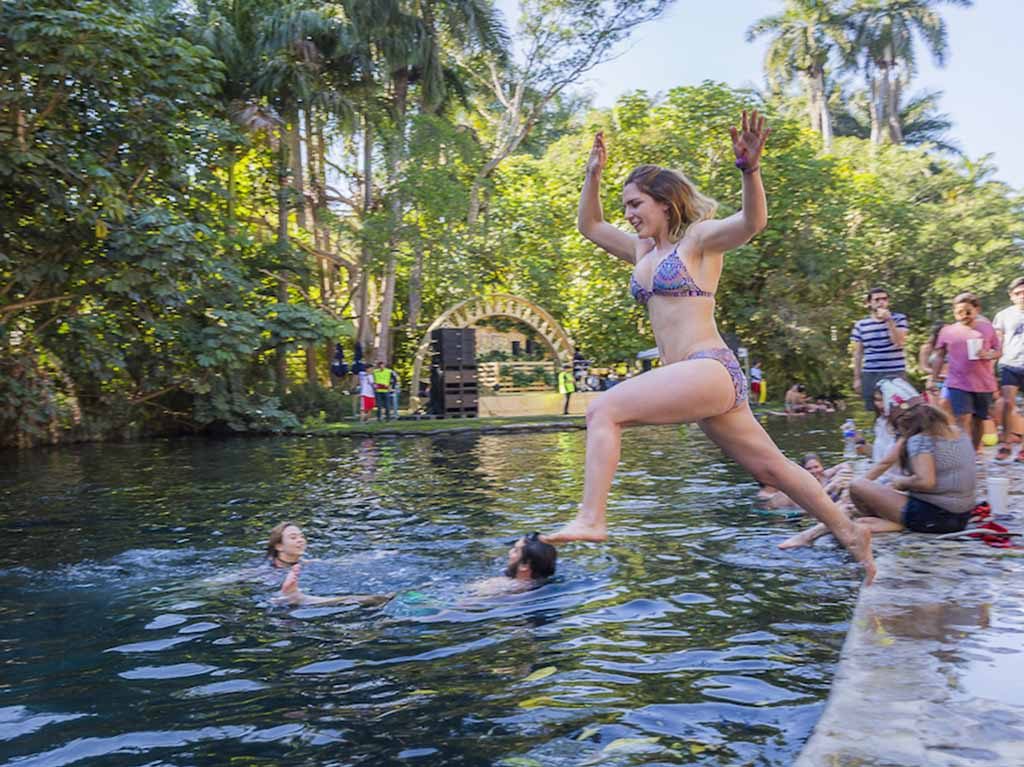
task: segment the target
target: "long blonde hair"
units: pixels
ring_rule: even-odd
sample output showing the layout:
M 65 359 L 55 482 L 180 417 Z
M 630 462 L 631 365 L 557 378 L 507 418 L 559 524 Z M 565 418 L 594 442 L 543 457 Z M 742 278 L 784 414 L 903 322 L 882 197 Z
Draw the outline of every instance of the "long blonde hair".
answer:
M 717 209 L 717 202 L 699 192 L 694 184 L 681 172 L 656 165 L 647 164 L 636 167 L 626 179 L 624 186 L 634 184 L 643 192 L 651 196 L 654 200 L 667 206 L 669 237 L 674 240 L 680 239 L 691 224 L 713 218 Z

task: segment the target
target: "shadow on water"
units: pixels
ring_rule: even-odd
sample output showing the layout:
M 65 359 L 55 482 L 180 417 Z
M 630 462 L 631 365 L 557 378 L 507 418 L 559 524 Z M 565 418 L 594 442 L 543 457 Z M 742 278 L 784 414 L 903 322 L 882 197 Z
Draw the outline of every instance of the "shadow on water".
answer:
M 500 572 L 509 539 L 525 530 L 550 530 L 572 514 L 581 493 L 584 433 L 477 434 L 401 439 L 278 439 L 219 442 L 185 441 L 81 447 L 7 455 L 9 468 L 0 484 L 0 516 L 7 564 L 0 569 L 0 617 L 6 662 L 0 707 L 0 761 L 12 765 L 138 765 L 307 764 L 330 765 L 450 764 L 467 765 L 630 764 L 789 765 L 819 716 L 854 598 L 858 572 L 832 544 L 783 555 L 775 547 L 796 526 L 751 513 L 754 483 L 691 427 L 629 430 L 609 510 L 612 542 L 563 548 L 558 577 L 529 594 L 471 599 L 467 584 Z M 271 606 L 276 583 L 231 580 L 229 576 L 255 564 L 270 526 L 284 518 L 305 528 L 316 563 L 303 570 L 303 587 L 312 594 L 399 592 L 384 609 Z M 836 447 L 839 420 L 822 418 L 799 428 L 770 425 L 791 455 Z

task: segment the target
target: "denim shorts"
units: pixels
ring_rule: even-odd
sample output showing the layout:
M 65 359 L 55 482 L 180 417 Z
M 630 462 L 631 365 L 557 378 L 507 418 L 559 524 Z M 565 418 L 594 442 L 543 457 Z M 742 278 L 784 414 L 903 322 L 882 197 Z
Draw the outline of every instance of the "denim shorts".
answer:
M 950 387 L 948 391 L 948 398 L 952 407 L 954 414 L 958 416 L 971 413 L 980 420 L 988 419 L 992 403 L 992 394 L 988 392 L 973 392 Z
M 911 496 L 906 503 L 902 512 L 902 524 L 911 531 L 925 533 L 939 534 L 959 532 L 965 528 L 971 516 L 970 512 L 956 513 L 948 511 L 919 498 Z
M 1020 389 L 1024 389 L 1024 369 L 1015 367 L 1000 365 L 1000 386 L 1012 386 Z

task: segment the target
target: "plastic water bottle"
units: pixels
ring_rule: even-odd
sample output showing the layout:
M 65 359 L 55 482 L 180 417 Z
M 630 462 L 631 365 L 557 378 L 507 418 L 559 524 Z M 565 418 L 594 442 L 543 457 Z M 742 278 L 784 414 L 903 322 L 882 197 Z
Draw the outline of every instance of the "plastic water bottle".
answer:
M 854 457 L 856 454 L 856 445 L 855 445 L 857 433 L 855 422 L 851 419 L 847 419 L 842 425 L 842 433 L 844 441 L 844 457 Z

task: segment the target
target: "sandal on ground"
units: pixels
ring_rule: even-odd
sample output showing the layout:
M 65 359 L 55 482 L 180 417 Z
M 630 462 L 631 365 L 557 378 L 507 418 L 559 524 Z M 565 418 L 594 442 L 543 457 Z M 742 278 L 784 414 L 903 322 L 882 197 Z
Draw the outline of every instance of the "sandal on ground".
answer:
M 1007 444 L 1001 444 L 998 449 L 994 459 L 996 463 L 1009 463 L 1012 459 L 1012 450 Z M 1021 460 L 1019 456 L 1017 460 Z

